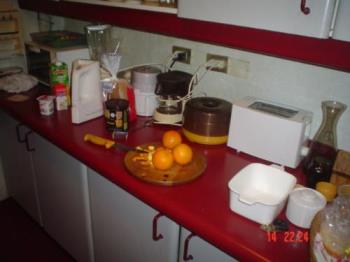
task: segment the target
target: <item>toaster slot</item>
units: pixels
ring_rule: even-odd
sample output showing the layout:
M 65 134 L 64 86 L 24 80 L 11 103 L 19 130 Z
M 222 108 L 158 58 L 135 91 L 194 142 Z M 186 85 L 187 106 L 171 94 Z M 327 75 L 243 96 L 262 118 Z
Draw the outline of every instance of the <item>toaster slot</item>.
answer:
M 266 103 L 262 102 L 255 102 L 249 106 L 249 108 L 267 113 L 282 117 L 286 118 L 290 118 L 294 116 L 298 113 L 298 111 L 283 107 Z

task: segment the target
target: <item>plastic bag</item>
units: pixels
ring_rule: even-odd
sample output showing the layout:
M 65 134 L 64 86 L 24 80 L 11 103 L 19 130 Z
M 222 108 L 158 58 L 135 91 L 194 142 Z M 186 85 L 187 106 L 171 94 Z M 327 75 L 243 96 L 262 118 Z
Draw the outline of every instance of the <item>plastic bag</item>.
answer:
M 20 74 L 15 74 L 1 78 L 0 79 L 0 90 L 2 90 L 6 91 L 10 93 L 17 93 L 24 92 L 29 90 L 38 84 L 38 79 L 30 75 L 23 73 L 18 73 Z

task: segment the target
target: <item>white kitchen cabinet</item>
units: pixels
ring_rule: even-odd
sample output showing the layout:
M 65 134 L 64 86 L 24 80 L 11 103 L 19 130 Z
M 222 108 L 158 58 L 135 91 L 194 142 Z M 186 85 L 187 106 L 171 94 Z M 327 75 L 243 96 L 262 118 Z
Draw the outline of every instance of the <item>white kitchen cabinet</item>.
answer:
M 180 17 L 208 21 L 247 27 L 308 36 L 320 38 L 328 38 L 332 20 L 334 7 L 336 0 L 239 0 L 218 0 L 214 1 L 210 0 L 178 0 L 178 16 Z M 306 10 L 310 10 L 308 14 Z M 348 2 L 348 0 L 342 0 Z
M 43 226 L 50 236 L 53 238 L 64 248 L 78 261 L 83 262 L 89 262 L 93 261 L 93 251 L 91 225 L 87 183 L 87 167 L 54 145 L 38 135 L 34 134 L 29 140 L 30 145 L 35 149 L 33 156 L 33 160 L 37 178 L 39 200 L 43 222 Z
M 157 216 L 158 212 L 117 186 L 98 174 L 92 170 L 88 170 L 88 178 L 90 194 L 92 221 L 96 262 L 143 262 L 147 261 L 158 262 L 177 262 L 178 255 L 179 226 L 174 222 L 162 215 Z M 162 236 L 159 240 L 154 240 L 156 238 Z
M 40 224 L 42 224 L 41 219 L 36 184 L 36 178 L 32 162 L 32 152 L 27 150 L 26 145 L 26 140 L 30 136 L 31 132 L 28 128 L 20 124 L 14 119 L 3 112 L 0 111 L 0 145 L 1 143 L 0 151 L 1 161 L 9 195 L 14 198 L 19 205 L 35 220 Z
M 234 262 L 238 260 L 236 260 L 222 251 L 210 244 L 204 240 L 197 236 L 192 234 L 191 232 L 186 229 L 182 227 L 181 230 L 180 239 L 179 262 L 193 261 L 194 262 Z
M 334 39 L 346 41 L 350 41 L 350 1 L 348 0 L 338 0 L 339 2 L 337 6 L 337 14 L 336 14 L 334 27 L 332 37 Z

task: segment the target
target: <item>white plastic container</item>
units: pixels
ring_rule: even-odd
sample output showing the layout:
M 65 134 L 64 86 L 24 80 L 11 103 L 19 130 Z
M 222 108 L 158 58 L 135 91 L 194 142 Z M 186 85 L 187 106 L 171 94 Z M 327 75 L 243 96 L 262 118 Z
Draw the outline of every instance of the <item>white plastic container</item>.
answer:
M 157 97 L 154 93 L 155 92 L 142 92 L 137 89 L 134 89 L 135 97 L 136 114 L 139 116 L 153 116 L 155 110 L 158 106 L 158 102 Z
M 254 163 L 247 166 L 240 171 L 230 180 L 228 185 L 230 190 L 230 207 L 232 211 L 261 224 L 270 224 L 279 214 L 283 208 L 289 195 L 296 183 L 296 178 L 292 175 L 276 167 L 266 165 L 257 163 Z
M 49 116 L 49 115 L 53 114 L 54 110 L 54 101 L 55 97 L 53 96 L 47 95 L 43 95 L 38 97 L 37 98 L 37 102 L 38 100 L 41 115 Z
M 135 90 L 137 90 L 144 93 L 154 93 L 157 83 L 157 75 L 162 71 L 156 67 L 150 66 L 142 66 L 140 67 L 134 68 L 132 72 L 132 84 Z
M 326 198 L 322 194 L 315 190 L 310 188 L 298 188 L 293 190 L 290 194 L 287 207 L 286 214 L 287 219 L 292 223 L 297 226 L 304 228 L 310 228 L 312 220 L 317 213 L 319 211 L 325 207 L 327 203 Z

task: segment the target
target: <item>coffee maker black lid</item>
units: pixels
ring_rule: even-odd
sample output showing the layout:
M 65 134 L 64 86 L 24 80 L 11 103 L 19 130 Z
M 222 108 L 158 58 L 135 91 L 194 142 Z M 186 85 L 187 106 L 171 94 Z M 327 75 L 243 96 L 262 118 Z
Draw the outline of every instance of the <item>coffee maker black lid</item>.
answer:
M 158 80 L 156 90 L 155 89 L 155 94 L 162 96 L 178 96 L 183 97 L 187 95 L 188 91 L 188 87 L 190 83 L 192 76 L 191 74 L 184 72 L 174 70 L 176 71 L 171 71 L 163 73 L 158 74 L 157 79 Z

